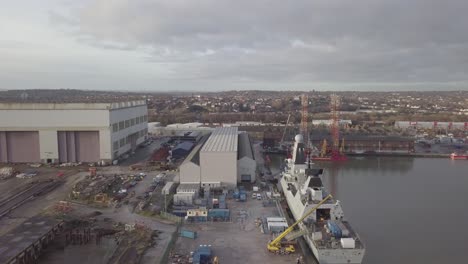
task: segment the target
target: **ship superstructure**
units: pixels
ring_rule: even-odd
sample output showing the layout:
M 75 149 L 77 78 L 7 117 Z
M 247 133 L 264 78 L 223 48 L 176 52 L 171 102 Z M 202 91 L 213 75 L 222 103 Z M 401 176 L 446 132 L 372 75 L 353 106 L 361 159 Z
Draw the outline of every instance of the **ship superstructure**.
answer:
M 301 232 L 299 232 L 304 238 L 320 264 L 357 263 L 361 263 L 365 253 L 365 248 L 358 235 L 352 228 L 348 221 L 346 221 L 340 202 L 332 198 L 322 205 L 299 225 Z M 311 168 L 307 159 L 306 146 L 301 135 L 296 135 L 295 140 L 292 159 L 287 159 L 285 171 L 283 173 L 280 182 L 282 189 L 290 210 L 295 220 L 299 219 L 312 208 L 318 204 L 327 194 L 320 177 L 323 173 L 323 169 Z

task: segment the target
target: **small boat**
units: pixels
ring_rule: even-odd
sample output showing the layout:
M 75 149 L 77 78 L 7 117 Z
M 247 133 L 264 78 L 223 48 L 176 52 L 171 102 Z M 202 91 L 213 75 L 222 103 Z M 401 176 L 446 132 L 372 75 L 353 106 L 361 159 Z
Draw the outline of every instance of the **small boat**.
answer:
M 468 160 L 468 154 L 462 154 L 452 153 L 450 156 L 451 159 L 454 160 Z

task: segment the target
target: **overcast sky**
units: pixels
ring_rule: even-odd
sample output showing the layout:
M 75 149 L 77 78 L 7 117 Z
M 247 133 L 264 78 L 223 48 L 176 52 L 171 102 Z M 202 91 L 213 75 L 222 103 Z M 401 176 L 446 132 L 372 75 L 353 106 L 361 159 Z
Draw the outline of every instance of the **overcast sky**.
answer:
M 261 0 L 80 0 L 22 0 L 10 1 L 2 0 L 0 11 L 0 89 L 60 88 L 165 91 L 176 90 L 201 91 L 256 89 L 279 90 L 443 90 L 468 89 L 468 0 Z

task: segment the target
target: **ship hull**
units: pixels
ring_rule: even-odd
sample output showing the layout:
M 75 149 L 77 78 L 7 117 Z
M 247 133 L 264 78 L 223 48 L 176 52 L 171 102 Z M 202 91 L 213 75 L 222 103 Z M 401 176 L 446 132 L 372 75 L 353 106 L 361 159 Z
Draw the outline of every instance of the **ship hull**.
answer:
M 453 154 L 450 156 L 452 160 L 468 160 L 468 155 L 455 155 Z

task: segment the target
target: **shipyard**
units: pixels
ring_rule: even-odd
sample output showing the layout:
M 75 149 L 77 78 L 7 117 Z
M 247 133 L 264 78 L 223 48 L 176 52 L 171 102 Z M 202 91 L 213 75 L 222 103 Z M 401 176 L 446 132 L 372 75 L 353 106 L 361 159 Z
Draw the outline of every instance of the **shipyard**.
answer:
M 468 263 L 468 209 L 468 52 L 467 17 L 468 1 L 355 0 L 351 1 L 245 1 L 223 0 L 172 1 L 157 0 L 143 1 L 40 1 L 3 1 L 0 17 L 0 264 L 359 264 L 417 264 Z
M 352 129 L 352 122 L 340 119 L 341 97 L 332 93 L 329 108 L 331 120 L 311 121 L 308 96 L 303 93 L 300 123 L 294 123 L 289 118 L 282 124 L 243 122 L 214 124 L 197 122 L 162 125 L 158 122 L 150 122 L 147 100 L 97 99 L 91 103 L 78 100 L 65 103 L 6 101 L 0 104 L 0 219 L 1 263 L 78 263 L 83 261 L 81 255 L 85 254 L 88 263 L 365 263 L 368 252 L 366 240 L 375 241 L 353 212 L 364 208 L 355 203 L 348 219 L 348 203 L 339 191 L 350 192 L 349 187 L 340 185 L 340 172 L 368 159 L 367 169 L 372 169 L 371 160 L 378 158 L 377 169 L 387 171 L 385 159 L 432 158 L 455 162 L 456 166 L 465 166 L 461 153 L 468 149 L 464 136 L 468 130 L 462 123 L 395 123 L 395 127 L 407 131 L 399 135 L 367 134 Z M 398 166 L 401 171 L 409 170 L 402 159 Z M 442 125 L 446 131 L 445 137 L 438 133 Z M 371 251 L 370 260 L 376 260 Z

